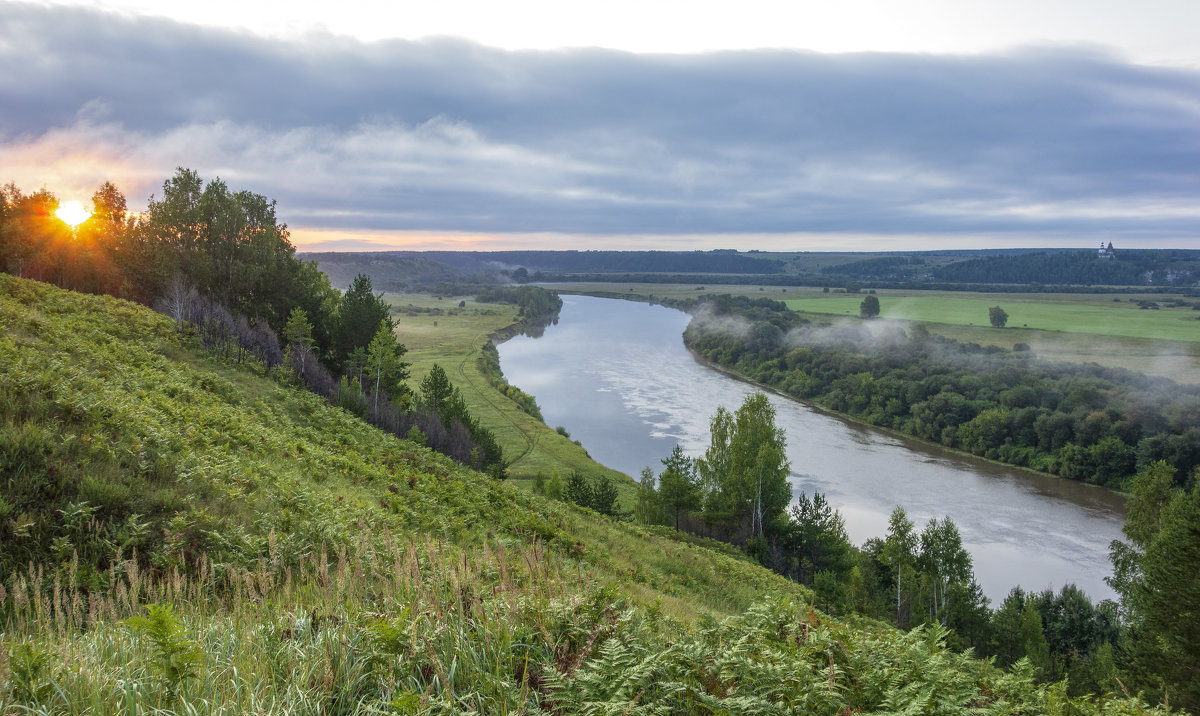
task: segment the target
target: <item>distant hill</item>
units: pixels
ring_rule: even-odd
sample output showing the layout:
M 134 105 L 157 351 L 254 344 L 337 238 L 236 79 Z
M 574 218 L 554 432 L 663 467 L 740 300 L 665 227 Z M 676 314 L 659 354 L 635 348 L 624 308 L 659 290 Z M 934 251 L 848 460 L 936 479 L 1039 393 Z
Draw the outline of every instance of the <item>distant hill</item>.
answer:
M 374 289 L 386 291 L 401 291 L 432 290 L 440 284 L 450 284 L 475 280 L 469 272 L 418 254 L 403 252 L 322 252 L 301 254 L 300 258 L 317 262 L 320 270 L 326 273 L 334 286 L 343 289 L 349 286 L 356 275 L 364 274 L 370 277 Z
M 373 285 L 391 290 L 417 285 L 430 286 L 440 282 L 460 281 L 524 268 L 530 274 L 541 272 L 561 274 L 582 273 L 616 273 L 623 272 L 775 275 L 784 272 L 784 262 L 765 254 L 746 254 L 733 251 L 716 250 L 683 252 L 657 251 L 498 251 L 494 252 L 456 251 L 347 253 L 333 252 L 303 254 L 302 258 L 314 260 L 329 274 L 334 285 L 347 285 L 355 273 L 368 273 L 372 278 Z
M 678 252 L 666 251 L 524 251 L 330 252 L 301 254 L 302 258 L 315 260 L 336 286 L 347 286 L 358 272 L 370 276 L 375 287 L 390 291 L 419 290 L 469 293 L 479 285 L 506 282 L 520 270 L 532 280 L 565 281 L 636 281 L 737 283 L 750 276 L 750 282 L 778 285 L 840 285 L 843 281 L 872 282 L 878 287 L 933 288 L 948 290 L 986 286 L 1002 291 L 1006 285 L 1053 286 L 1092 286 L 1186 288 L 1200 286 L 1200 250 L 1116 250 L 1112 256 L 1100 257 L 1094 250 L 1038 249 L 915 251 L 909 252 L 827 252 L 797 253 L 741 252 L 730 250 Z

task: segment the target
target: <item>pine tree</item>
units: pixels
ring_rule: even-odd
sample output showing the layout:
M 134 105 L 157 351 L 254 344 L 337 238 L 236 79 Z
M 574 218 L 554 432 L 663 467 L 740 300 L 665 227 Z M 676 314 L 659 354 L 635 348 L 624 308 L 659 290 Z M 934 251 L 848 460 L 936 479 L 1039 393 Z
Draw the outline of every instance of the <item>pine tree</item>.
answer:
M 665 468 L 658 478 L 658 497 L 672 512 L 675 528 L 679 530 L 680 514 L 699 508 L 701 501 L 700 485 L 697 476 L 694 462 L 684 454 L 680 445 L 676 445 L 670 455 L 661 461 Z

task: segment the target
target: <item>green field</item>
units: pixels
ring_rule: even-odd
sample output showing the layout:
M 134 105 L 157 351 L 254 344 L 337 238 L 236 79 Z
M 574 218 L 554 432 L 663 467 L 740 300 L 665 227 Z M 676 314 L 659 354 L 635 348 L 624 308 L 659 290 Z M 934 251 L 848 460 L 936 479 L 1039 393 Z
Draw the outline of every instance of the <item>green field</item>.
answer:
M 1160 309 L 1144 309 L 1126 298 L 1114 301 L 1112 296 L 1061 294 L 975 294 L 931 292 L 893 292 L 881 290 L 878 294 L 882 317 L 926 322 L 989 326 L 988 308 L 999 305 L 1008 313 L 1008 327 L 1051 331 L 1149 339 L 1200 342 L 1200 312 L 1187 307 L 1161 307 L 1162 297 L 1141 297 L 1137 300 L 1158 300 Z M 858 316 L 862 294 L 820 295 L 785 300 L 790 309 L 806 312 Z
M 511 464 L 509 470 L 512 480 L 528 486 L 539 472 L 547 477 L 556 471 L 564 477 L 575 469 L 590 477 L 601 476 L 615 481 L 621 493 L 622 504 L 632 508 L 633 486 L 632 478 L 592 461 L 584 449 L 518 408 L 516 404 L 494 389 L 477 367 L 476 361 L 489 336 L 510 326 L 517 321 L 517 306 L 502 304 L 478 303 L 466 298 L 464 307 L 459 308 L 460 298 L 442 298 L 420 294 L 385 294 L 385 299 L 392 305 L 398 339 L 409 349 L 406 358 L 412 362 L 410 384 L 415 388 L 436 362 L 440 364 L 463 394 L 472 413 L 494 432 Z M 405 311 L 410 306 L 416 309 L 439 310 L 440 314 Z

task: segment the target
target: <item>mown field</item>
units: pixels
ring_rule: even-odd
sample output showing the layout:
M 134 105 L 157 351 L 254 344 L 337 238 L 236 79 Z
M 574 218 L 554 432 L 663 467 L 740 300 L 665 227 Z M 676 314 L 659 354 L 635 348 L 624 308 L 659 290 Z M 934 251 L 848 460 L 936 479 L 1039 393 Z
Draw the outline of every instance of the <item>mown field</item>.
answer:
M 1052 361 L 1092 362 L 1191 383 L 1200 382 L 1200 311 L 1166 305 L 1178 295 L 1143 295 L 1015 293 L 991 294 L 960 292 L 878 290 L 882 319 L 921 323 L 931 332 L 961 341 L 1010 348 L 1024 342 L 1040 357 Z M 814 321 L 829 321 L 833 316 L 857 317 L 864 294 L 824 293 L 820 288 L 741 285 L 715 286 L 668 284 L 570 283 L 546 285 L 556 290 L 594 295 L 687 298 L 713 292 L 779 300 Z M 988 308 L 998 304 L 1010 314 L 1005 330 L 992 329 L 988 320 Z M 1157 301 L 1159 309 L 1140 309 L 1138 301 Z
M 437 297 L 423 294 L 385 294 L 385 298 L 393 307 L 393 317 L 397 322 L 396 334 L 408 349 L 407 359 L 412 362 L 412 386 L 416 387 L 435 362 L 440 364 L 463 394 L 470 409 L 495 434 L 511 464 L 509 468 L 510 478 L 516 483 L 529 487 L 538 473 L 548 477 L 556 471 L 564 478 L 574 469 L 590 477 L 603 477 L 617 483 L 624 507 L 632 508 L 633 478 L 594 462 L 587 454 L 586 450 L 526 413 L 492 387 L 477 365 L 480 350 L 492 334 L 504 330 L 518 320 L 516 305 L 477 303 L 470 299 Z

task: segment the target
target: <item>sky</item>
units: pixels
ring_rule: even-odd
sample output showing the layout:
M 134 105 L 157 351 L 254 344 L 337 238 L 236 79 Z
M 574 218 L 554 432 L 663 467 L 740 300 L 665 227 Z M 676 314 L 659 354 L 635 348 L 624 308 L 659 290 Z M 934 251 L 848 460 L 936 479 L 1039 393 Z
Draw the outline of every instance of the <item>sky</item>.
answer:
M 629 0 L 405 3 L 345 0 L 335 3 L 118 1 L 13 3 L 0 2 L 0 182 L 86 201 L 102 181 L 112 180 L 140 210 L 178 166 L 274 198 L 298 248 L 315 250 L 428 249 L 662 249 L 859 250 L 1095 246 L 1200 248 L 1200 3 L 1193 0 L 893 0 L 693 2 Z

